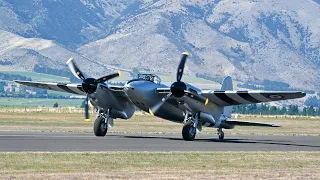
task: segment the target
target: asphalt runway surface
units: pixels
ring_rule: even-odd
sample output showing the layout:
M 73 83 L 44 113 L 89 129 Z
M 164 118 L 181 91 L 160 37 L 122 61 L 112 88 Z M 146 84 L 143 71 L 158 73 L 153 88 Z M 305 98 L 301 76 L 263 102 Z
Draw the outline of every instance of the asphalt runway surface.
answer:
M 168 134 L 170 135 L 165 135 L 131 134 L 108 134 L 104 137 L 96 137 L 91 133 L 60 133 L 30 132 L 0 132 L 0 152 L 7 152 L 40 151 L 58 152 L 81 151 L 320 151 L 320 136 L 273 136 L 251 135 L 230 135 L 226 134 L 224 140 L 219 140 L 217 135 L 198 134 L 195 141 L 184 141 L 180 135 Z

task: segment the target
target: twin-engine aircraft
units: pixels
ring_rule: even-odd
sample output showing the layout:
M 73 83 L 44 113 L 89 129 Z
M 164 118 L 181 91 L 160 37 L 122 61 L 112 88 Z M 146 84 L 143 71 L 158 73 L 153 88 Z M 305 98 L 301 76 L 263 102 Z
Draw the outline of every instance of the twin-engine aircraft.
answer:
M 232 79 L 229 75 L 223 80 L 221 90 L 202 90 L 185 82 L 181 81 L 186 61 L 190 53 L 184 52 L 177 70 L 176 81 L 170 87 L 163 84 L 158 76 L 153 74 L 139 74 L 137 78 L 129 81 L 123 86 L 114 86 L 107 83 L 107 81 L 121 75 L 120 72 L 108 75 L 97 79 L 85 77 L 72 58 L 67 61 L 70 70 L 77 78 L 82 80 L 82 84 L 42 83 L 44 82 L 14 81 L 21 84 L 34 87 L 82 95 L 86 95 L 96 110 L 96 118 L 93 127 L 94 134 L 97 136 L 105 136 L 109 127 L 113 127 L 113 120 L 117 118 L 122 119 L 130 119 L 134 113 L 137 107 L 155 116 L 171 121 L 184 124 L 182 131 L 182 136 L 185 141 L 194 141 L 197 131 L 201 132 L 203 126 L 217 128 L 219 139 L 224 139 L 224 133 L 221 129 L 233 129 L 236 125 L 243 126 L 255 126 L 278 127 L 278 125 L 230 120 L 232 112 L 232 105 L 248 104 L 293 99 L 304 97 L 306 93 L 295 91 L 233 91 Z M 88 118 L 88 108 L 86 105 L 86 118 Z

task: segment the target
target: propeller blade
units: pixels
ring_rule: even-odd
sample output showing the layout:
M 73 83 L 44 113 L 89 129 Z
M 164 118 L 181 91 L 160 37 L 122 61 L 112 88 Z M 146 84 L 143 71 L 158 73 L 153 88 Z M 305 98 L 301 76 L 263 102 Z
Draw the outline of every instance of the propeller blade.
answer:
M 171 97 L 172 93 L 169 93 L 169 94 L 162 98 L 163 99 L 156 104 L 156 105 L 149 109 L 149 112 L 153 117 L 154 115 L 166 101 Z
M 206 105 L 209 103 L 209 99 L 200 95 L 191 93 L 187 91 L 185 93 L 187 97 L 188 95 L 188 97 L 198 101 Z
M 178 67 L 177 76 L 177 82 L 180 82 L 182 77 L 185 65 L 186 60 L 189 55 L 189 54 L 188 52 L 184 52 L 183 51 L 182 56 L 180 63 Z
M 121 72 L 119 71 L 116 73 L 110 74 L 106 76 L 100 78 L 94 81 L 97 83 L 102 83 L 109 80 L 119 76 L 121 76 Z
M 87 95 L 85 101 L 85 107 L 84 105 L 85 111 L 85 122 L 86 122 L 90 121 L 89 112 L 89 101 L 88 103 L 89 100 Z
M 85 78 L 83 74 L 77 66 L 74 60 L 72 59 L 74 58 L 70 58 L 66 63 L 68 66 L 70 70 L 74 75 L 75 77 L 79 79 L 84 80 Z

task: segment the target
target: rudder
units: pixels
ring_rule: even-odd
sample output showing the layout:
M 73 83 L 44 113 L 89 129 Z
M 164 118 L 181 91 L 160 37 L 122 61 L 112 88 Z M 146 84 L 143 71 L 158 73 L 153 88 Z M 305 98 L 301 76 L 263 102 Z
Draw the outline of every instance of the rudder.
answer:
M 232 79 L 230 76 L 227 76 L 223 79 L 222 84 L 221 91 L 233 90 L 233 86 Z M 225 106 L 224 108 L 222 117 L 231 118 L 232 114 L 232 106 Z

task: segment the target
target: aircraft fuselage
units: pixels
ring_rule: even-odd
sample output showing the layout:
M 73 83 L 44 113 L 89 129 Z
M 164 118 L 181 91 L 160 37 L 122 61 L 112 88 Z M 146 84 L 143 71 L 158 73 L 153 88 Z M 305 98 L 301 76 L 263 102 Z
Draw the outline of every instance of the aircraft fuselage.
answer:
M 193 99 L 186 97 L 181 98 L 176 98 L 168 99 L 160 108 L 155 114 L 155 116 L 168 120 L 175 122 L 183 122 L 185 118 L 185 110 L 191 111 L 195 113 L 196 112 L 202 112 L 210 114 L 215 118 L 213 119 L 219 120 L 223 108 L 218 106 L 213 103 L 209 103 L 206 105 Z M 149 109 L 155 105 L 165 97 L 168 93 L 156 93 L 157 88 L 170 88 L 163 84 L 159 84 L 148 81 L 140 80 L 132 80 L 127 83 L 124 90 L 135 106 L 136 106 L 142 110 L 149 113 Z M 188 88 L 193 87 L 187 83 Z M 193 89 L 198 90 L 194 87 Z

